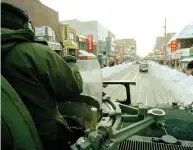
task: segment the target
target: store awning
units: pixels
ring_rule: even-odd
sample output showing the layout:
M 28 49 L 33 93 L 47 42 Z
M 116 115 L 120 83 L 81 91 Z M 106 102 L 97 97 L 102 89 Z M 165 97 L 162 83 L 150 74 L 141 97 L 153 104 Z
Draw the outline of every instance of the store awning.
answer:
M 193 56 L 189 56 L 189 57 L 184 58 L 178 61 L 183 62 L 189 62 L 193 61 Z
M 73 41 L 64 41 L 64 46 L 68 48 L 69 49 L 78 49 L 78 48 L 77 44 Z

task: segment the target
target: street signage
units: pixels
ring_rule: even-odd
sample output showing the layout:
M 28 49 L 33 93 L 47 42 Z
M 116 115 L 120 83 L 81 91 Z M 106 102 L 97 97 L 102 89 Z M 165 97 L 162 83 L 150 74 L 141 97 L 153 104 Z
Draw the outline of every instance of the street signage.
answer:
M 88 35 L 88 41 L 87 39 L 88 48 L 88 52 L 91 53 L 93 52 L 93 35 Z
M 177 51 L 178 47 L 178 41 L 177 40 L 173 40 L 172 42 L 171 40 L 171 52 L 173 52 Z
M 62 32 L 63 36 L 62 34 L 63 38 L 64 43 L 65 41 L 69 41 L 69 25 L 67 24 L 63 24 L 62 27 Z

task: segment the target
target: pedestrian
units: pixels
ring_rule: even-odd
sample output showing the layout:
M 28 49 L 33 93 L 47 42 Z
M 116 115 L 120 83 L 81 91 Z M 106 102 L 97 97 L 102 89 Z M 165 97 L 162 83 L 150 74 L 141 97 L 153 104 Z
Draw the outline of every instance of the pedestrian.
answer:
M 57 104 L 60 101 L 70 101 L 71 97 L 79 95 L 83 90 L 83 81 L 76 63 L 76 59 L 67 57 L 68 62 L 63 59 L 47 46 L 35 41 L 34 33 L 31 27 L 29 19 L 24 10 L 21 9 L 13 5 L 7 3 L 1 2 L 1 34 L 2 70 L 2 74 L 15 90 L 21 98 L 31 115 L 34 121 L 45 150 L 51 150 L 64 149 L 68 146 L 68 142 L 77 138 L 76 133 L 68 126 L 68 122 L 63 118 L 59 112 Z M 84 128 L 82 128 L 78 131 L 79 136 L 84 135 Z

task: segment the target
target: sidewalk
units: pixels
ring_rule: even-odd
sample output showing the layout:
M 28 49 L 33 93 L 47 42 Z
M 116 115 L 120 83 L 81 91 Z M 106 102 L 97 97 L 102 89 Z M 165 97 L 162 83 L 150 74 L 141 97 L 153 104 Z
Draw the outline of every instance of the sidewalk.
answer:
M 186 75 L 192 75 L 193 73 L 192 72 L 193 72 L 193 70 L 188 70 L 186 69 L 183 71 L 181 67 L 175 67 L 173 68 L 171 66 L 168 66 L 166 65 L 167 67 L 171 69 L 175 69 L 175 70 L 178 70 L 179 72 L 186 74 Z M 184 72 L 185 71 L 185 72 Z
M 190 104 L 193 100 L 193 76 L 189 75 L 186 74 L 179 71 L 177 70 L 179 69 L 173 69 L 167 66 L 163 66 L 154 62 L 151 62 L 152 66 L 152 73 L 160 80 L 162 80 L 161 84 L 170 91 L 175 98 L 176 102 L 178 102 L 186 104 Z

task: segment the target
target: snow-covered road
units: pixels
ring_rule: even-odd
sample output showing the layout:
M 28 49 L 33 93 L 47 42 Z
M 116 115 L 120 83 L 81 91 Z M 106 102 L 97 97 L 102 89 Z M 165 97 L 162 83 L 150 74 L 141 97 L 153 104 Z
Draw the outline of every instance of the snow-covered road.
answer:
M 191 76 L 186 76 L 185 74 L 181 73 L 176 70 L 171 69 L 165 66 L 162 66 L 153 62 L 150 62 L 149 71 L 148 73 L 139 73 L 138 69 L 138 65 L 131 63 L 127 64 L 123 64 L 119 66 L 104 68 L 102 72 L 104 80 L 113 79 L 125 79 L 133 81 L 136 81 L 136 86 L 132 86 L 131 89 L 131 93 L 132 103 L 135 104 L 141 102 L 149 106 L 156 106 L 156 105 L 161 103 L 162 104 L 168 103 L 170 104 L 175 101 L 180 102 L 186 104 L 190 104 L 193 100 L 193 77 Z M 120 85 L 111 85 L 104 89 L 104 90 L 107 94 L 111 96 L 113 100 L 120 99 L 125 99 L 126 95 L 124 87 Z
M 123 70 L 127 68 L 133 64 L 134 63 L 124 63 L 126 64 L 122 64 L 116 65 L 112 67 L 106 67 L 102 69 L 102 75 L 104 79 L 105 79 L 116 73 L 118 73 Z

